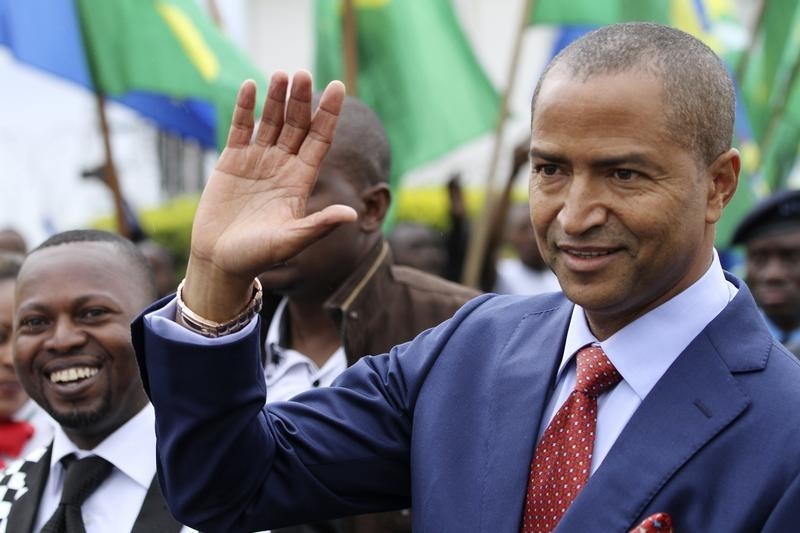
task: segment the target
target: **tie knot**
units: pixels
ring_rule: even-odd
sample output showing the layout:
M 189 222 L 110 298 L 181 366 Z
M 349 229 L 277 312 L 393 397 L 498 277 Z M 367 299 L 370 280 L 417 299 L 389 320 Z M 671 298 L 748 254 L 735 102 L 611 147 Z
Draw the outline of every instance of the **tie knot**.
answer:
M 65 468 L 64 484 L 60 503 L 80 507 L 83 503 L 111 473 L 113 465 L 101 457 L 97 456 L 91 456 L 76 460 L 73 455 L 66 457 L 62 460 Z
M 577 354 L 577 376 L 575 389 L 593 397 L 597 397 L 606 391 L 611 389 L 621 380 L 621 376 L 603 351 L 599 346 L 591 345 L 580 349 Z

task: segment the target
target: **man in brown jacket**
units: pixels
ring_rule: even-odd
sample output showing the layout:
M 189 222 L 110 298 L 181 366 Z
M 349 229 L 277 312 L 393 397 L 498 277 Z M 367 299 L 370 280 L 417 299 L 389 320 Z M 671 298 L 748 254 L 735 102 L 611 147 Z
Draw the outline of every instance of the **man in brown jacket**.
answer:
M 312 388 L 330 385 L 339 373 L 365 355 L 384 353 L 394 345 L 410 340 L 422 331 L 445 320 L 477 292 L 412 268 L 394 265 L 391 252 L 380 230 L 390 203 L 390 154 L 388 140 L 377 116 L 363 102 L 347 97 L 337 127 L 335 140 L 322 166 L 316 186 L 307 203 L 308 214 L 333 204 L 349 205 L 358 212 L 358 221 L 338 227 L 291 259 L 271 268 L 259 277 L 265 292 L 263 311 L 264 362 L 268 402 L 288 400 L 296 394 Z M 411 532 L 411 522 L 409 512 L 364 516 L 279 530 L 283 533 L 359 532 Z

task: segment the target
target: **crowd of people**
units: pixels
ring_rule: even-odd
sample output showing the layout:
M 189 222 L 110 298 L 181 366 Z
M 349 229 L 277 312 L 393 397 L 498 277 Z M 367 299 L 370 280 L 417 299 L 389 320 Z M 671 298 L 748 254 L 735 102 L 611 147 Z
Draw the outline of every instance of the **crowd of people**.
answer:
M 710 48 L 683 32 L 656 24 L 631 23 L 602 27 L 565 48 L 547 67 L 533 94 L 530 144 L 517 151 L 507 194 L 520 167 L 530 163 L 530 203 L 514 204 L 506 193 L 494 219 L 480 291 L 458 284 L 470 229 L 457 177 L 448 182 L 451 228 L 447 235 L 415 224 L 398 224 L 387 239 L 382 230 L 390 204 L 390 145 L 377 115 L 336 82 L 314 95 L 308 73 L 273 75 L 260 121 L 254 117 L 255 85 L 246 81 L 240 90 L 227 144 L 199 202 L 185 279 L 178 285 L 173 256 L 148 239 L 129 240 L 102 230 L 73 230 L 54 235 L 29 251 L 22 236 L 10 228 L 0 235 L 0 532 L 223 531 L 302 533 L 363 533 L 429 531 L 792 531 L 800 517 L 800 385 L 800 303 L 800 191 L 780 191 L 757 204 L 736 228 L 731 242 L 745 250 L 745 281 L 725 271 L 714 246 L 716 225 L 737 188 L 740 160 L 732 144 L 734 90 L 726 68 Z M 512 255 L 500 253 L 503 234 Z

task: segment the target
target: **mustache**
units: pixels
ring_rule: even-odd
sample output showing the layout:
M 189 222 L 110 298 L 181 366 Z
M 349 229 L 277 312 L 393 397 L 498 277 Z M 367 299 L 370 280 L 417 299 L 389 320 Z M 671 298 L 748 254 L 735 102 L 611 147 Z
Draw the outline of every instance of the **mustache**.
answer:
M 603 227 L 594 227 L 579 235 L 569 235 L 557 228 L 551 229 L 547 235 L 547 241 L 550 245 L 554 245 L 559 248 L 564 248 L 587 249 L 594 248 L 606 250 L 623 248 L 627 246 L 627 239 L 612 229 L 613 228 Z

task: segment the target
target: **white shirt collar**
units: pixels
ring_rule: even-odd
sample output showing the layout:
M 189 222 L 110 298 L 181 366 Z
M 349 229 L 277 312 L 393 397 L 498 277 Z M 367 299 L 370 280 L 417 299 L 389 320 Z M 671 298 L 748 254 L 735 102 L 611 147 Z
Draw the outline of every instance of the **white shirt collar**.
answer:
M 60 426 L 56 426 L 51 459 L 51 475 L 55 474 L 54 470 L 62 468 L 60 461 L 64 457 L 73 453 L 82 458 L 91 455 L 97 455 L 107 460 L 126 475 L 135 481 L 147 491 L 156 472 L 156 461 L 155 452 L 156 446 L 154 409 L 149 402 L 142 410 L 105 439 L 92 450 L 81 450 L 69 439 Z
M 717 253 L 714 249 L 712 264 L 701 278 L 681 293 L 627 325 L 603 342 L 598 341 L 590 330 L 582 307 L 575 305 L 569 325 L 564 352 L 559 370 L 559 376 L 578 350 L 587 344 L 598 343 L 624 379 L 642 401 L 676 359 L 690 343 L 724 308 L 739 290 L 726 280 Z
M 281 332 L 285 311 L 288 304 L 288 297 L 283 297 L 278 304 L 269 325 L 265 342 L 268 348 L 271 344 L 280 345 L 281 341 Z
M 282 381 L 287 374 L 293 371 L 299 366 L 305 369 L 304 373 L 307 377 L 307 384 L 299 389 L 296 384 L 291 387 L 295 394 L 311 388 L 311 383 L 317 381 L 319 386 L 328 386 L 348 366 L 344 348 L 341 344 L 320 368 L 313 360 L 301 352 L 282 346 L 282 340 L 283 323 L 287 312 L 288 298 L 284 297 L 278 304 L 269 325 L 265 342 L 265 352 L 267 356 L 265 367 L 265 376 L 268 389 L 272 386 L 272 394 L 268 393 L 268 397 L 277 395 L 282 397 L 283 391 L 277 392 L 274 387 Z

